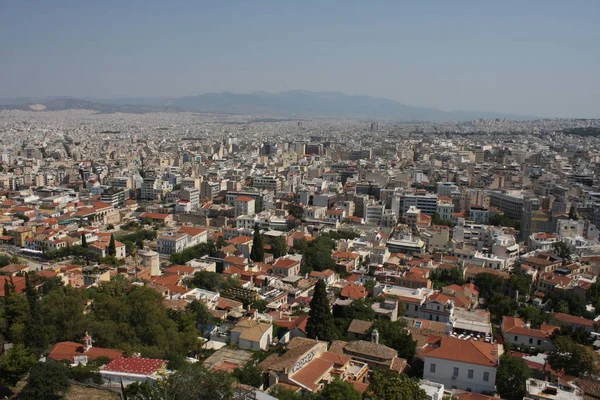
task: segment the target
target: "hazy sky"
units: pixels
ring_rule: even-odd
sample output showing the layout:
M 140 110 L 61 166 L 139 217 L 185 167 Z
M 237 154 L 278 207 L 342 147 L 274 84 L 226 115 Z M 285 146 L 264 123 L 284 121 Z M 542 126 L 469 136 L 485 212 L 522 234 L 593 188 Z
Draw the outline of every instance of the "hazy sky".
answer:
M 102 97 L 177 96 L 222 91 L 244 92 L 298 89 L 363 94 L 394 99 L 410 105 L 434 106 L 446 110 L 462 109 L 517 113 L 538 116 L 600 117 L 600 0 L 579 1 L 526 0 L 356 1 L 274 1 L 78 0 L 0 0 L 0 97 L 65 95 Z

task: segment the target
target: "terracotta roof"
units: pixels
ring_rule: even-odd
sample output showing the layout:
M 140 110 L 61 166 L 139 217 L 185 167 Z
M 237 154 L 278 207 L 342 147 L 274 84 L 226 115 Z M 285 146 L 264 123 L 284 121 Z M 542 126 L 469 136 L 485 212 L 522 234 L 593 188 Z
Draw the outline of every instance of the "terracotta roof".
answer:
M 553 313 L 553 317 L 560 322 L 577 325 L 593 327 L 596 321 L 580 317 L 562 313 Z
M 152 375 L 158 371 L 161 368 L 166 366 L 167 361 L 159 359 L 153 359 L 137 357 L 118 357 L 102 368 L 103 371 L 107 371 L 143 375 Z
M 333 367 L 334 363 L 326 359 L 320 358 L 315 358 L 293 375 L 291 377 L 292 380 L 314 392 L 318 390 L 319 386 L 319 382 L 326 373 Z
M 279 371 L 283 371 L 287 368 L 291 368 L 298 360 L 300 356 L 307 352 L 320 342 L 308 338 L 294 337 L 288 344 L 286 353 L 280 354 L 273 354 L 268 357 L 259 364 L 259 367 L 265 370 Z
M 340 293 L 340 296 L 356 300 L 364 298 L 368 296 L 368 292 L 364 286 L 359 284 L 348 284 L 343 287 Z
M 178 229 L 178 232 L 187 234 L 190 236 L 194 237 L 199 235 L 207 231 L 206 229 L 186 226 L 183 226 Z
M 273 268 L 288 269 L 297 266 L 300 262 L 296 260 L 289 258 L 278 258 L 273 265 Z
M 449 337 L 440 337 L 438 338 L 433 338 L 425 352 L 425 357 L 439 358 L 459 362 L 463 362 L 473 364 L 496 367 L 498 364 L 498 349 L 494 344 L 477 341 L 465 340 Z
M 0 276 L 0 297 L 4 297 L 5 295 L 4 287 L 7 280 L 9 284 L 13 284 L 15 287 L 15 292 L 20 293 L 24 292 L 25 288 L 25 279 L 24 277 L 14 276 Z
M 358 340 L 349 342 L 343 347 L 346 352 L 355 353 L 368 356 L 372 356 L 378 358 L 391 360 L 397 357 L 397 351 L 385 345 L 362 340 Z
M 365 321 L 357 319 L 353 319 L 350 324 L 347 330 L 347 332 L 351 333 L 360 334 L 366 334 L 369 330 L 372 327 L 373 323 L 372 321 Z
M 502 321 L 502 331 L 506 333 L 529 336 L 544 339 L 548 339 L 556 327 L 549 325 L 544 325 L 541 327 L 545 329 L 537 329 L 529 328 L 525 326 L 525 322 L 520 318 L 508 316 L 503 316 Z
M 106 357 L 110 359 L 115 359 L 122 356 L 123 352 L 118 350 L 105 348 L 93 347 L 90 348 L 86 351 L 84 351 L 84 347 L 81 343 L 71 342 L 60 342 L 55 344 L 47 357 L 55 361 L 68 360 L 73 362 L 75 356 L 81 356 L 86 355 L 89 360 L 95 360 L 101 357 Z

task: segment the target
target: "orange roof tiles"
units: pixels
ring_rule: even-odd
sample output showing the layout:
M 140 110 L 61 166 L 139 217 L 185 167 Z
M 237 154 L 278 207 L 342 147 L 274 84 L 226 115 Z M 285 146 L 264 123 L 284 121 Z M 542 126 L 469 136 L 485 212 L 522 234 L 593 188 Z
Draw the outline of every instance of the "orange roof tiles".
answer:
M 425 356 L 430 357 L 444 359 L 459 362 L 495 367 L 498 365 L 498 350 L 496 345 L 479 341 L 463 340 L 457 338 L 447 337 L 435 337 L 430 342 L 429 346 L 425 350 Z

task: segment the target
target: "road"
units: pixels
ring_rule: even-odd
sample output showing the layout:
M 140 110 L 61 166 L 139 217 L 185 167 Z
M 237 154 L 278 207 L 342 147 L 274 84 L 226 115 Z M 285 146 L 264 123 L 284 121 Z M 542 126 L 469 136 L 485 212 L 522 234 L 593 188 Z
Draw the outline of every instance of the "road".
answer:
M 43 269 L 43 263 L 38 259 L 27 256 L 22 255 L 21 251 L 20 251 L 19 247 L 10 245 L 0 245 L 0 253 L 7 254 L 12 256 L 14 255 L 18 257 L 22 260 L 26 261 L 32 271 L 38 271 Z

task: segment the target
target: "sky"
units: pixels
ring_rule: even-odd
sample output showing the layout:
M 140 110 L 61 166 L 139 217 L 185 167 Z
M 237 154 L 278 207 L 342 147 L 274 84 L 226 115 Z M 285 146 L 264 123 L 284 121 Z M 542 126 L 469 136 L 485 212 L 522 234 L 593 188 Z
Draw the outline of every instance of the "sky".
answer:
M 5 0 L 0 2 L 0 97 L 71 96 L 105 98 L 128 97 L 173 97 L 223 91 L 246 93 L 258 91 L 277 92 L 288 90 L 333 91 L 394 99 L 408 105 L 436 107 L 445 110 L 488 111 L 546 117 L 600 117 L 600 0 L 505 0 L 339 1 L 245 0 L 241 1 L 117 0 Z

